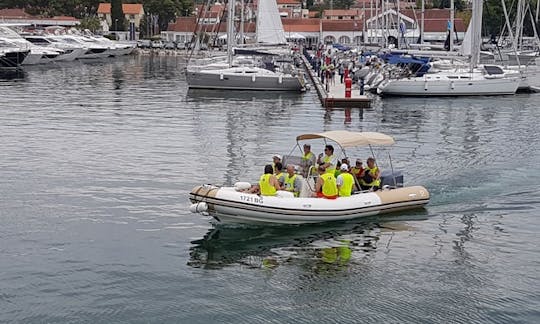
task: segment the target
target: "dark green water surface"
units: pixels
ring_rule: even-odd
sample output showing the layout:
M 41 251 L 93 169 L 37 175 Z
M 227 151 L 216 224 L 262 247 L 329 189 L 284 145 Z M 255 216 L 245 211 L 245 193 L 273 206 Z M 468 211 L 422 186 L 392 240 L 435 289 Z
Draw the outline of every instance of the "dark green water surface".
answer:
M 174 57 L 136 57 L 30 68 L 18 75 L 0 75 L 0 323 L 537 323 L 540 319 L 540 108 L 540 96 L 532 94 L 499 97 L 376 99 L 372 109 L 322 109 L 314 91 L 302 94 L 201 91 L 187 92 L 182 60 Z M 341 129 L 385 132 L 395 137 L 397 143 L 391 152 L 394 167 L 404 171 L 406 184 L 422 184 L 433 196 L 426 209 L 342 223 L 303 226 L 251 227 L 212 226 L 209 218 L 189 213 L 188 192 L 201 183 L 229 184 L 257 178 L 274 153 L 289 153 L 297 134 Z

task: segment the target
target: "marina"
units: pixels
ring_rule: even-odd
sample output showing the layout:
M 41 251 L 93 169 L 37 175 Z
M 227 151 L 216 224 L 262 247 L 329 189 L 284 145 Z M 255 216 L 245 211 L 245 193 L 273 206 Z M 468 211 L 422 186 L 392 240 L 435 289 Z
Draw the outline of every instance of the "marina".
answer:
M 342 3 L 305 3 L 289 0 L 245 2 L 180 2 L 96 3 L 94 8 L 76 4 L 71 16 L 55 16 L 45 8 L 0 8 L 0 323 L 524 323 L 538 323 L 540 296 L 539 256 L 540 206 L 540 61 L 536 25 L 526 26 L 540 11 L 540 4 L 474 1 L 470 5 L 451 0 L 447 9 L 425 8 L 424 1 L 358 2 L 344 9 Z M 49 5 L 61 14 L 62 1 Z

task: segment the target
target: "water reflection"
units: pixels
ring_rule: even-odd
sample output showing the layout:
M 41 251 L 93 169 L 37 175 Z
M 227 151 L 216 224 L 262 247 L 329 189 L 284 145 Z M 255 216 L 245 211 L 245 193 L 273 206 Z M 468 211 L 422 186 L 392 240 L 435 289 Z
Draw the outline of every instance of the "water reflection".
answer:
M 353 121 L 354 116 L 358 115 L 358 120 L 363 122 L 364 116 L 364 110 L 372 108 L 356 108 L 346 107 L 342 108 L 336 107 L 325 107 L 324 120 L 325 124 L 331 124 L 334 112 L 340 113 L 340 111 L 343 111 L 344 120 L 343 124 L 349 126 Z
M 368 218 L 352 222 L 342 222 L 295 226 L 280 226 L 250 227 L 242 226 L 234 227 L 219 225 L 208 231 L 203 238 L 191 242 L 189 266 L 216 269 L 235 264 L 256 268 L 273 268 L 286 264 L 297 264 L 316 273 L 323 272 L 329 269 L 337 270 L 346 268 L 352 261 L 371 259 L 376 251 L 381 232 L 409 231 L 413 228 L 405 222 L 410 221 L 418 221 L 427 219 L 427 213 L 423 211 L 414 215 L 407 215 L 399 213 L 378 217 Z
M 8 69 L 4 70 L 0 69 L 0 81 L 24 81 L 27 77 L 27 73 L 22 69 Z
M 278 101 L 284 104 L 288 104 L 289 105 L 301 102 L 303 94 L 301 93 L 291 92 L 255 91 L 237 91 L 225 90 L 203 89 L 189 89 L 186 96 L 188 101 L 200 102 L 204 102 L 210 99 L 213 100 L 219 99 L 247 102 L 251 102 L 255 104 L 259 103 L 261 101 Z

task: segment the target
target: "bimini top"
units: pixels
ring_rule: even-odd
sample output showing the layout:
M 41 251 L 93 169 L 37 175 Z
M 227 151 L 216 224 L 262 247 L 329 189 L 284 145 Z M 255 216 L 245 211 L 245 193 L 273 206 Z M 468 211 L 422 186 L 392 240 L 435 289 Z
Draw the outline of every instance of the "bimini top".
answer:
M 391 136 L 376 132 L 354 132 L 340 130 L 336 131 L 331 131 L 320 133 L 316 133 L 304 134 L 297 136 L 296 141 L 324 138 L 335 142 L 344 148 L 349 147 L 353 147 L 375 145 L 384 146 L 389 145 L 393 145 L 395 142 Z

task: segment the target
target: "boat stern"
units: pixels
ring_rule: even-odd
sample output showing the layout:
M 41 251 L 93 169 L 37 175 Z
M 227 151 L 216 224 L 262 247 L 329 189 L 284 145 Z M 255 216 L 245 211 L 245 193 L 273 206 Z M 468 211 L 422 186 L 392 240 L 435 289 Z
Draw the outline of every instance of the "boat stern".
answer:
M 409 187 L 405 187 L 387 190 L 380 190 L 375 192 L 381 201 L 381 205 L 385 206 L 386 212 L 403 210 L 425 206 L 429 201 L 430 195 L 427 189 L 422 186 L 411 186 Z

